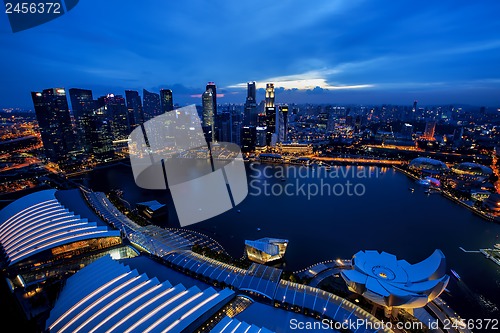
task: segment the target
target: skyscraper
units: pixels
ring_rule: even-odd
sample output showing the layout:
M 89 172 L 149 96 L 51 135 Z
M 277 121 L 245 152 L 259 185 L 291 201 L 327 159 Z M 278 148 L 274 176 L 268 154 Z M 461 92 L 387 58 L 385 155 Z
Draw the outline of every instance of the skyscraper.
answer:
M 77 121 L 84 116 L 90 114 L 94 108 L 94 104 L 93 95 L 91 90 L 75 88 L 70 88 L 69 91 L 70 98 L 73 114 L 76 122 Z
M 133 90 L 125 90 L 125 94 L 127 106 L 127 111 L 131 128 L 132 129 L 138 125 L 144 122 L 144 118 L 142 104 L 141 99 L 138 92 Z
M 215 141 L 215 137 L 214 114 L 215 116 L 214 105 L 213 92 L 211 88 L 207 88 L 207 89 L 202 95 L 202 126 L 206 136 L 207 141 L 213 142 Z
M 215 117 L 215 121 L 218 125 L 216 129 L 216 133 L 215 137 L 216 137 L 218 141 L 225 142 L 231 142 L 232 140 L 232 114 L 229 112 L 221 112 Z
M 89 117 L 88 124 L 88 133 L 92 155 L 97 161 L 104 162 L 114 157 L 113 136 L 113 130 L 111 126 L 111 122 L 106 118 L 105 112 L 105 108 L 104 106 L 94 111 L 95 112 Z
M 247 126 L 255 126 L 257 121 L 257 117 L 258 111 L 257 113 L 256 92 L 256 82 L 247 82 L 247 97 L 245 102 L 244 111 L 244 124 Z
M 266 84 L 265 99 L 265 107 L 275 107 L 275 97 L 274 84 L 272 83 L 268 83 Z
M 232 113 L 232 121 L 231 119 L 232 127 L 232 133 L 231 142 L 241 146 L 241 129 L 243 125 L 243 117 L 240 111 L 237 113 Z
M 256 127 L 254 126 L 244 126 L 241 131 L 241 148 L 242 152 L 249 152 L 254 150 L 255 149 L 256 141 Z
M 76 134 L 77 132 L 79 146 L 85 150 L 85 152 L 90 152 L 91 148 L 89 126 L 89 120 L 92 114 L 95 107 L 95 103 L 93 97 L 92 91 L 86 89 L 70 88 L 69 92 L 72 109 L 76 127 Z
M 425 130 L 423 135 L 423 139 L 428 140 L 433 140 L 435 139 L 434 136 L 435 131 L 436 123 L 435 121 L 430 121 L 426 123 Z
M 161 89 L 160 91 L 160 95 L 161 107 L 162 113 L 165 113 L 174 109 L 173 103 L 173 99 L 172 90 L 168 89 Z
M 266 85 L 265 104 L 265 110 L 267 126 L 266 145 L 270 145 L 276 140 L 273 140 L 273 136 L 276 136 L 276 118 L 275 97 L 274 84 L 269 83 Z
M 288 125 L 288 114 L 289 108 L 288 110 L 288 105 L 283 105 L 279 107 L 280 113 L 280 128 L 279 132 L 280 138 L 280 142 L 282 142 L 287 141 Z
M 412 120 L 416 119 L 417 113 L 417 100 L 414 100 L 411 114 L 410 119 Z
M 216 86 L 214 82 L 208 82 L 208 83 L 206 86 L 206 90 L 210 90 L 209 89 L 212 91 L 213 107 L 214 116 L 218 115 L 217 114 L 217 95 Z
M 70 152 L 75 149 L 76 141 L 72 126 L 65 89 L 61 88 L 44 89 L 43 92 L 33 92 L 31 93 L 35 111 L 39 126 L 46 157 L 52 161 L 56 162 L 60 162 L 70 157 Z
M 247 83 L 247 100 L 249 100 L 255 102 L 256 102 L 256 82 L 254 81 Z
M 161 114 L 160 95 L 156 93 L 150 92 L 145 89 L 143 89 L 143 105 L 144 117 L 144 121 L 146 121 L 156 116 Z
M 130 127 L 128 119 L 128 111 L 123 96 L 119 95 L 108 94 L 104 99 L 105 108 L 106 112 L 106 118 L 111 122 L 111 126 L 114 140 L 122 140 L 126 139 L 130 133 Z

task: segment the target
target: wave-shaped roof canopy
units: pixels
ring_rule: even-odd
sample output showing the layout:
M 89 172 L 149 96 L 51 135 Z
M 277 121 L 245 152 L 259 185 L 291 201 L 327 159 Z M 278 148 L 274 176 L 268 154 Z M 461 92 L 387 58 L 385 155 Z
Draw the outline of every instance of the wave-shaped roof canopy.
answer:
M 119 230 L 112 230 L 100 222 L 94 221 L 89 221 L 62 205 L 56 197 L 56 190 L 44 190 L 30 194 L 11 203 L 0 211 L 0 244 L 6 255 L 9 266 L 43 251 L 62 245 L 93 238 L 120 236 Z
M 90 332 L 180 332 L 191 331 L 228 302 L 234 295 L 234 291 L 227 289 L 217 291 L 211 287 L 201 290 L 196 286 L 187 288 L 181 284 L 173 285 L 168 281 L 160 282 L 156 277 L 150 278 L 145 274 L 140 274 L 128 266 L 113 260 L 109 256 L 105 256 L 82 269 L 68 279 L 46 323 L 46 329 L 51 332 L 85 333 Z

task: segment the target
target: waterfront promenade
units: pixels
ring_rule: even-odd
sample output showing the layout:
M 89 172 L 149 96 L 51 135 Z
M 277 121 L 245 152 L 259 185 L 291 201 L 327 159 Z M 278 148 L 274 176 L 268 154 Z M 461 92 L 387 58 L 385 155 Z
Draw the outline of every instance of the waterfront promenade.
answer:
M 466 208 L 473 212 L 475 214 L 481 217 L 486 220 L 495 222 L 500 223 L 500 217 L 491 214 L 480 209 L 476 207 L 471 203 L 464 200 L 458 198 L 449 192 L 445 190 L 440 190 L 440 193 L 445 197 Z M 394 164 L 393 168 L 398 171 L 404 174 L 410 178 L 416 181 L 420 179 L 413 174 L 395 165 Z

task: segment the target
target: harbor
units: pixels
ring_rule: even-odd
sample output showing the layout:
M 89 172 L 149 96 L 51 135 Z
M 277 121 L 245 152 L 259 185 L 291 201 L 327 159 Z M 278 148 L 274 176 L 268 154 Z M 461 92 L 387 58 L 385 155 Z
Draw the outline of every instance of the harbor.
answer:
M 438 190 L 442 195 L 447 198 L 468 209 L 475 214 L 486 220 L 494 222 L 500 222 L 500 217 L 494 215 L 479 209 L 471 203 L 464 200 L 458 198 L 449 192 L 445 190 Z M 404 169 L 398 166 L 394 165 L 393 168 L 398 171 L 404 174 L 408 177 L 416 181 L 420 181 L 421 179 Z M 409 189 L 413 192 L 414 188 Z

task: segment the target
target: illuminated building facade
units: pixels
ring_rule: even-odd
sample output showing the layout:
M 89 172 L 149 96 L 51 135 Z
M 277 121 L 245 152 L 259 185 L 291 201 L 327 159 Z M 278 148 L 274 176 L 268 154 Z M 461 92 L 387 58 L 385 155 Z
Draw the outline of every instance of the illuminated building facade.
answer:
M 215 113 L 214 100 L 213 95 L 214 93 L 210 87 L 202 95 L 202 126 L 206 136 L 208 142 L 215 142 Z
M 172 90 L 168 89 L 161 89 L 160 92 L 161 109 L 163 113 L 171 111 L 174 109 L 173 103 L 173 99 Z
M 155 200 L 152 201 L 142 202 L 136 204 L 137 209 L 140 214 L 145 217 L 151 220 L 157 220 L 162 218 L 166 216 L 168 212 L 168 209 L 166 205 L 159 202 Z
M 244 111 L 244 126 L 255 126 L 257 122 L 257 116 L 258 114 L 256 98 L 256 82 L 247 82 L 247 97 L 245 102 Z
M 76 138 L 73 129 L 65 90 L 62 88 L 52 88 L 46 89 L 41 92 L 32 92 L 31 94 L 45 152 L 46 157 L 50 160 L 56 162 L 60 162 L 68 159 L 71 155 L 70 153 L 76 149 Z
M 130 133 L 130 128 L 128 116 L 128 112 L 125 100 L 121 95 L 108 94 L 108 95 L 104 97 L 104 104 L 105 114 L 108 121 L 110 121 L 114 140 L 123 140 L 127 138 Z
M 288 240 L 284 239 L 268 238 L 263 238 L 254 241 L 246 240 L 245 243 L 245 247 L 246 253 L 248 258 L 253 261 L 258 263 L 263 264 L 280 260 L 284 257 L 288 243 Z
M 422 139 L 427 140 L 435 140 L 434 136 L 435 132 L 436 122 L 434 121 L 430 121 L 426 123 L 425 130 L 423 134 Z
M 288 105 L 280 105 L 279 108 L 279 115 L 278 136 L 278 140 L 279 142 L 283 142 L 287 141 L 288 125 L 288 112 L 289 110 Z
M 206 91 L 211 90 L 212 94 L 213 116 L 214 115 L 215 117 L 218 113 L 217 104 L 217 93 L 216 84 L 213 82 L 208 82 L 206 86 Z
M 256 127 L 254 126 L 245 126 L 242 128 L 241 135 L 241 148 L 243 152 L 249 152 L 254 150 L 255 149 L 256 139 Z
M 276 116 L 277 118 L 275 103 L 275 92 L 273 83 L 267 83 L 266 87 L 265 98 L 265 110 L 267 131 L 266 134 L 266 145 L 271 145 L 273 141 L 273 136 L 277 135 L 276 134 Z
M 146 121 L 156 116 L 161 114 L 160 95 L 156 93 L 150 92 L 145 89 L 143 89 L 143 105 L 144 117 L 144 121 Z
M 75 88 L 70 88 L 69 92 L 72 109 L 73 116 L 75 121 L 76 128 L 76 132 L 81 146 L 86 152 L 91 152 L 91 145 L 89 135 L 89 124 L 95 105 L 92 92 L 91 90 Z
M 125 90 L 126 104 L 127 102 L 127 109 L 130 125 L 132 129 L 138 125 L 144 122 L 144 117 L 141 98 L 139 95 L 138 91 L 130 90 Z

